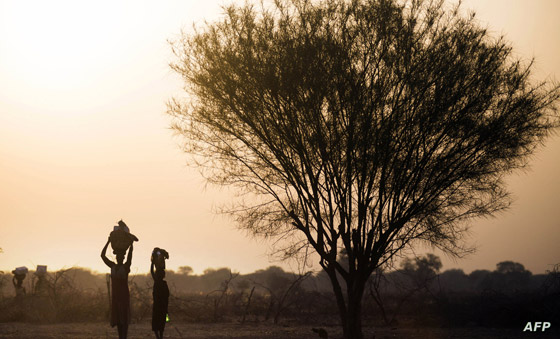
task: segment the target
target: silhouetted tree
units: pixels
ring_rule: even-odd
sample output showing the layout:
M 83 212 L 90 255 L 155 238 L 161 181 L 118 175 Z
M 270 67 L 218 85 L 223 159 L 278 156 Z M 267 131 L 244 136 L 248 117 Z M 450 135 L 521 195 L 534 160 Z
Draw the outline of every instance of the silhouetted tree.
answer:
M 235 273 L 228 269 L 222 268 L 216 271 L 209 269 L 205 269 L 204 274 L 213 277 L 217 277 L 226 270 L 230 275 L 222 281 L 220 288 L 211 292 L 207 294 L 207 298 L 211 295 L 217 293 L 217 298 L 216 296 L 212 298 L 213 304 L 213 320 L 216 321 L 220 320 L 224 314 L 220 310 L 227 304 L 228 300 L 228 293 L 231 287 L 232 281 L 239 276 L 239 273 Z
M 427 292 L 433 296 L 430 286 L 438 276 L 440 270 L 442 266 L 440 258 L 433 254 L 429 253 L 422 257 L 406 258 L 401 262 L 401 269 L 397 271 L 386 273 L 380 267 L 375 271 L 372 277 L 369 281 L 369 294 L 373 301 L 377 306 L 386 326 L 395 324 L 403 306 L 411 301 L 410 299 L 422 291 Z M 399 295 L 391 295 L 389 289 L 400 291 Z M 393 305 L 388 301 L 389 298 L 393 301 Z
M 490 288 L 496 291 L 500 291 L 501 293 L 508 292 L 516 292 L 528 289 L 532 274 L 531 272 L 525 269 L 523 264 L 511 261 L 504 261 L 496 264 L 496 269 L 489 277 L 491 280 Z
M 310 246 L 320 255 L 320 264 L 329 276 L 338 304 L 345 338 L 361 338 L 361 303 L 365 285 L 372 272 L 418 239 L 457 256 L 468 250 L 462 239 L 467 219 L 491 215 L 507 207 L 510 202 L 503 181 L 504 175 L 524 166 L 530 154 L 558 123 L 554 104 L 559 96 L 559 88 L 545 83 L 530 84 L 530 66 L 514 59 L 508 42 L 490 37 L 471 15 L 464 17 L 458 7 L 448 8 L 442 1 L 354 0 L 279 0 L 257 7 L 250 4 L 225 7 L 225 18 L 183 35 L 171 45 L 177 58 L 171 66 L 185 80 L 188 99 L 175 98 L 169 102 L 168 113 L 175 117 L 174 129 L 185 138 L 184 150 L 193 155 L 193 161 L 211 183 L 236 186 L 245 195 L 235 207 L 225 210 L 235 216 L 241 228 L 254 234 L 291 240 L 284 249 L 287 256 Z M 340 249 L 347 250 L 347 269 L 336 260 Z
M 540 288 L 541 292 L 543 296 L 542 304 L 546 311 L 546 314 L 552 319 L 560 319 L 560 264 L 555 264 L 551 269 L 546 271 L 547 275 L 545 280 Z
M 439 278 L 440 282 L 442 286 L 445 291 L 454 291 L 452 292 L 461 291 L 466 291 L 470 290 L 471 286 L 472 285 L 467 276 L 462 269 L 449 269 L 442 273 Z
M 187 275 L 187 276 L 192 274 L 193 272 L 193 271 L 192 267 L 188 266 L 180 266 L 178 269 L 178 274 L 180 274 Z
M 515 262 L 511 261 L 505 261 L 498 263 L 496 266 L 496 272 L 499 273 L 503 274 L 516 273 L 525 273 L 527 272 L 522 264 L 520 263 Z
M 275 266 L 271 266 L 266 269 L 267 270 L 261 271 L 264 279 L 263 283 L 253 281 L 254 285 L 258 286 L 266 290 L 269 294 L 269 302 L 268 309 L 265 316 L 266 321 L 272 314 L 274 317 L 274 323 L 277 324 L 282 313 L 296 301 L 299 293 L 302 292 L 302 283 L 311 276 L 311 272 L 296 274 L 287 274 L 282 268 Z
M 412 288 L 410 292 L 414 293 L 417 291 L 425 290 L 431 294 L 430 286 L 438 276 L 440 270 L 442 266 L 440 258 L 432 253 L 429 253 L 424 256 L 412 258 L 406 258 L 401 264 L 402 269 L 401 272 L 407 277 Z

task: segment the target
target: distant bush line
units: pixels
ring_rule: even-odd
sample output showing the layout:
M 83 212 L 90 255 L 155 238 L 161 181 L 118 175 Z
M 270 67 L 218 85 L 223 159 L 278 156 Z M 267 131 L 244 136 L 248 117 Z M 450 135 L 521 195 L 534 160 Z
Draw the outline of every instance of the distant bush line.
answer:
M 499 263 L 494 271 L 476 270 L 468 275 L 458 268 L 439 272 L 442 264 L 436 256 L 428 255 L 422 258 L 406 259 L 399 269 L 389 272 L 378 272 L 370 279 L 363 303 L 363 323 L 376 326 L 438 326 L 461 327 L 467 326 L 518 327 L 530 320 L 549 321 L 560 318 L 560 265 L 552 266 L 547 273 L 534 275 L 518 263 L 508 261 Z M 325 325 L 337 325 L 339 320 L 336 303 L 329 281 L 323 272 L 316 273 L 294 274 L 275 266 L 249 274 L 234 273 L 228 268 L 208 269 L 199 275 L 194 275 L 190 267 L 184 266 L 177 271 L 167 270 L 166 278 L 171 292 L 169 311 L 171 321 L 186 322 L 242 322 L 301 323 Z M 108 278 L 106 274 L 95 273 L 87 269 L 77 267 L 49 273 L 47 287 L 38 291 L 36 287 L 37 278 L 30 271 L 24 283 L 27 293 L 21 298 L 15 297 L 11 274 L 0 273 L 0 322 L 99 322 L 109 320 Z M 151 318 L 152 296 L 152 280 L 148 273 L 129 276 L 133 322 L 147 321 Z

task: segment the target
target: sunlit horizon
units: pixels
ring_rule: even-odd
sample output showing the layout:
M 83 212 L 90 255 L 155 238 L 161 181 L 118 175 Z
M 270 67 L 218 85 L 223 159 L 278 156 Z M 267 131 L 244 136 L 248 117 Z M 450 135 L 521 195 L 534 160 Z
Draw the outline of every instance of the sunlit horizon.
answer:
M 151 249 L 161 246 L 170 252 L 168 267 L 176 272 L 180 266 L 191 266 L 197 275 L 209 268 L 227 267 L 244 274 L 275 265 L 294 272 L 295 264 L 276 261 L 269 257 L 271 243 L 251 237 L 236 228 L 234 221 L 214 213 L 216 207 L 235 198 L 229 189 L 207 186 L 197 170 L 187 166 L 188 156 L 180 150 L 180 141 L 169 128 L 170 120 L 166 113 L 166 101 L 182 91 L 182 81 L 167 67 L 173 58 L 167 40 L 177 37 L 182 29 L 189 30 L 193 22 L 211 21 L 221 15 L 220 5 L 228 1 L 109 2 L 45 1 L 0 1 L 0 249 L 0 270 L 8 272 L 22 265 L 34 270 L 37 265 L 47 265 L 50 272 L 63 268 L 83 267 L 99 273 L 109 272 L 99 257 L 101 250 L 116 222 L 122 218 L 139 239 L 135 245 L 131 274 L 149 272 Z M 443 260 L 443 270 L 460 267 L 467 273 L 477 269 L 494 270 L 498 262 L 509 260 L 521 263 L 534 274 L 543 273 L 559 262 L 560 212 L 557 203 L 560 192 L 560 138 L 556 133 L 532 157 L 527 171 L 513 174 L 506 179 L 515 200 L 510 209 L 494 218 L 473 221 L 470 241 L 478 245 L 478 252 L 466 258 L 456 260 L 434 251 Z M 463 8 L 476 10 L 478 19 L 496 36 L 503 34 L 512 43 L 516 55 L 527 61 L 535 57 L 535 80 L 557 79 L 560 73 L 560 24 L 557 18 L 560 8 L 559 1 L 473 1 L 464 1 Z M 320 270 L 316 260 L 311 260 L 313 270 Z M 421 248 L 418 253 L 433 252 L 428 248 Z

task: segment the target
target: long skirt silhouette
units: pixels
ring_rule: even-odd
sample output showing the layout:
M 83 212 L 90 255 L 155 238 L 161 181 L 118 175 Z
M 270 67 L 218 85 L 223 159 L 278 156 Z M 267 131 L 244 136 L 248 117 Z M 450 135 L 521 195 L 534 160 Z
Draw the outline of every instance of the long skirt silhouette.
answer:
M 130 297 L 128 285 L 128 274 L 130 269 L 125 265 L 116 265 L 111 268 L 112 292 L 111 323 L 111 326 L 129 324 L 131 319 L 130 306 Z
M 153 288 L 153 299 L 152 322 L 152 331 L 163 331 L 165 327 L 166 321 L 166 316 L 168 312 L 168 305 L 169 291 L 167 283 L 165 280 L 155 280 Z

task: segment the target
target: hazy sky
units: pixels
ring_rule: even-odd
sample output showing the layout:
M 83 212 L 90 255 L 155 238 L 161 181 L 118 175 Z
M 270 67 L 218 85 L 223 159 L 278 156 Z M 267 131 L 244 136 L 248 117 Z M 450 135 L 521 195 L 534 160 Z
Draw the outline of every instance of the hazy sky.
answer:
M 17 266 L 48 265 L 50 270 L 74 266 L 89 267 L 102 272 L 108 271 L 98 255 L 116 221 L 122 218 L 140 240 L 135 246 L 132 272 L 147 272 L 152 247 L 163 247 L 170 252 L 169 269 L 189 265 L 198 273 L 209 267 L 226 267 L 245 273 L 269 266 L 268 243 L 253 240 L 237 229 L 232 221 L 214 214 L 212 208 L 231 198 L 226 191 L 206 186 L 197 171 L 186 166 L 187 156 L 178 148 L 179 140 L 168 128 L 170 120 L 165 114 L 165 103 L 173 95 L 180 93 L 182 85 L 178 77 L 169 70 L 168 63 L 173 60 L 166 40 L 175 38 L 182 28 L 189 29 L 194 21 L 211 20 L 221 14 L 220 5 L 228 1 L 15 1 L 0 0 L 0 248 L 0 270 L 11 270 Z M 508 177 L 509 188 L 517 199 L 510 210 L 492 219 L 473 222 L 472 241 L 478 244 L 478 253 L 456 262 L 444 258 L 444 269 L 459 267 L 468 272 L 476 268 L 494 269 L 497 262 L 505 260 L 519 261 L 534 273 L 541 273 L 560 261 L 560 137 L 554 136 L 533 157 L 530 170 Z M 513 43 L 517 55 L 526 58 L 536 57 L 535 74 L 539 79 L 560 77 L 560 20 L 560 0 L 465 1 L 464 7 L 476 9 L 480 21 L 496 35 L 503 34 Z

